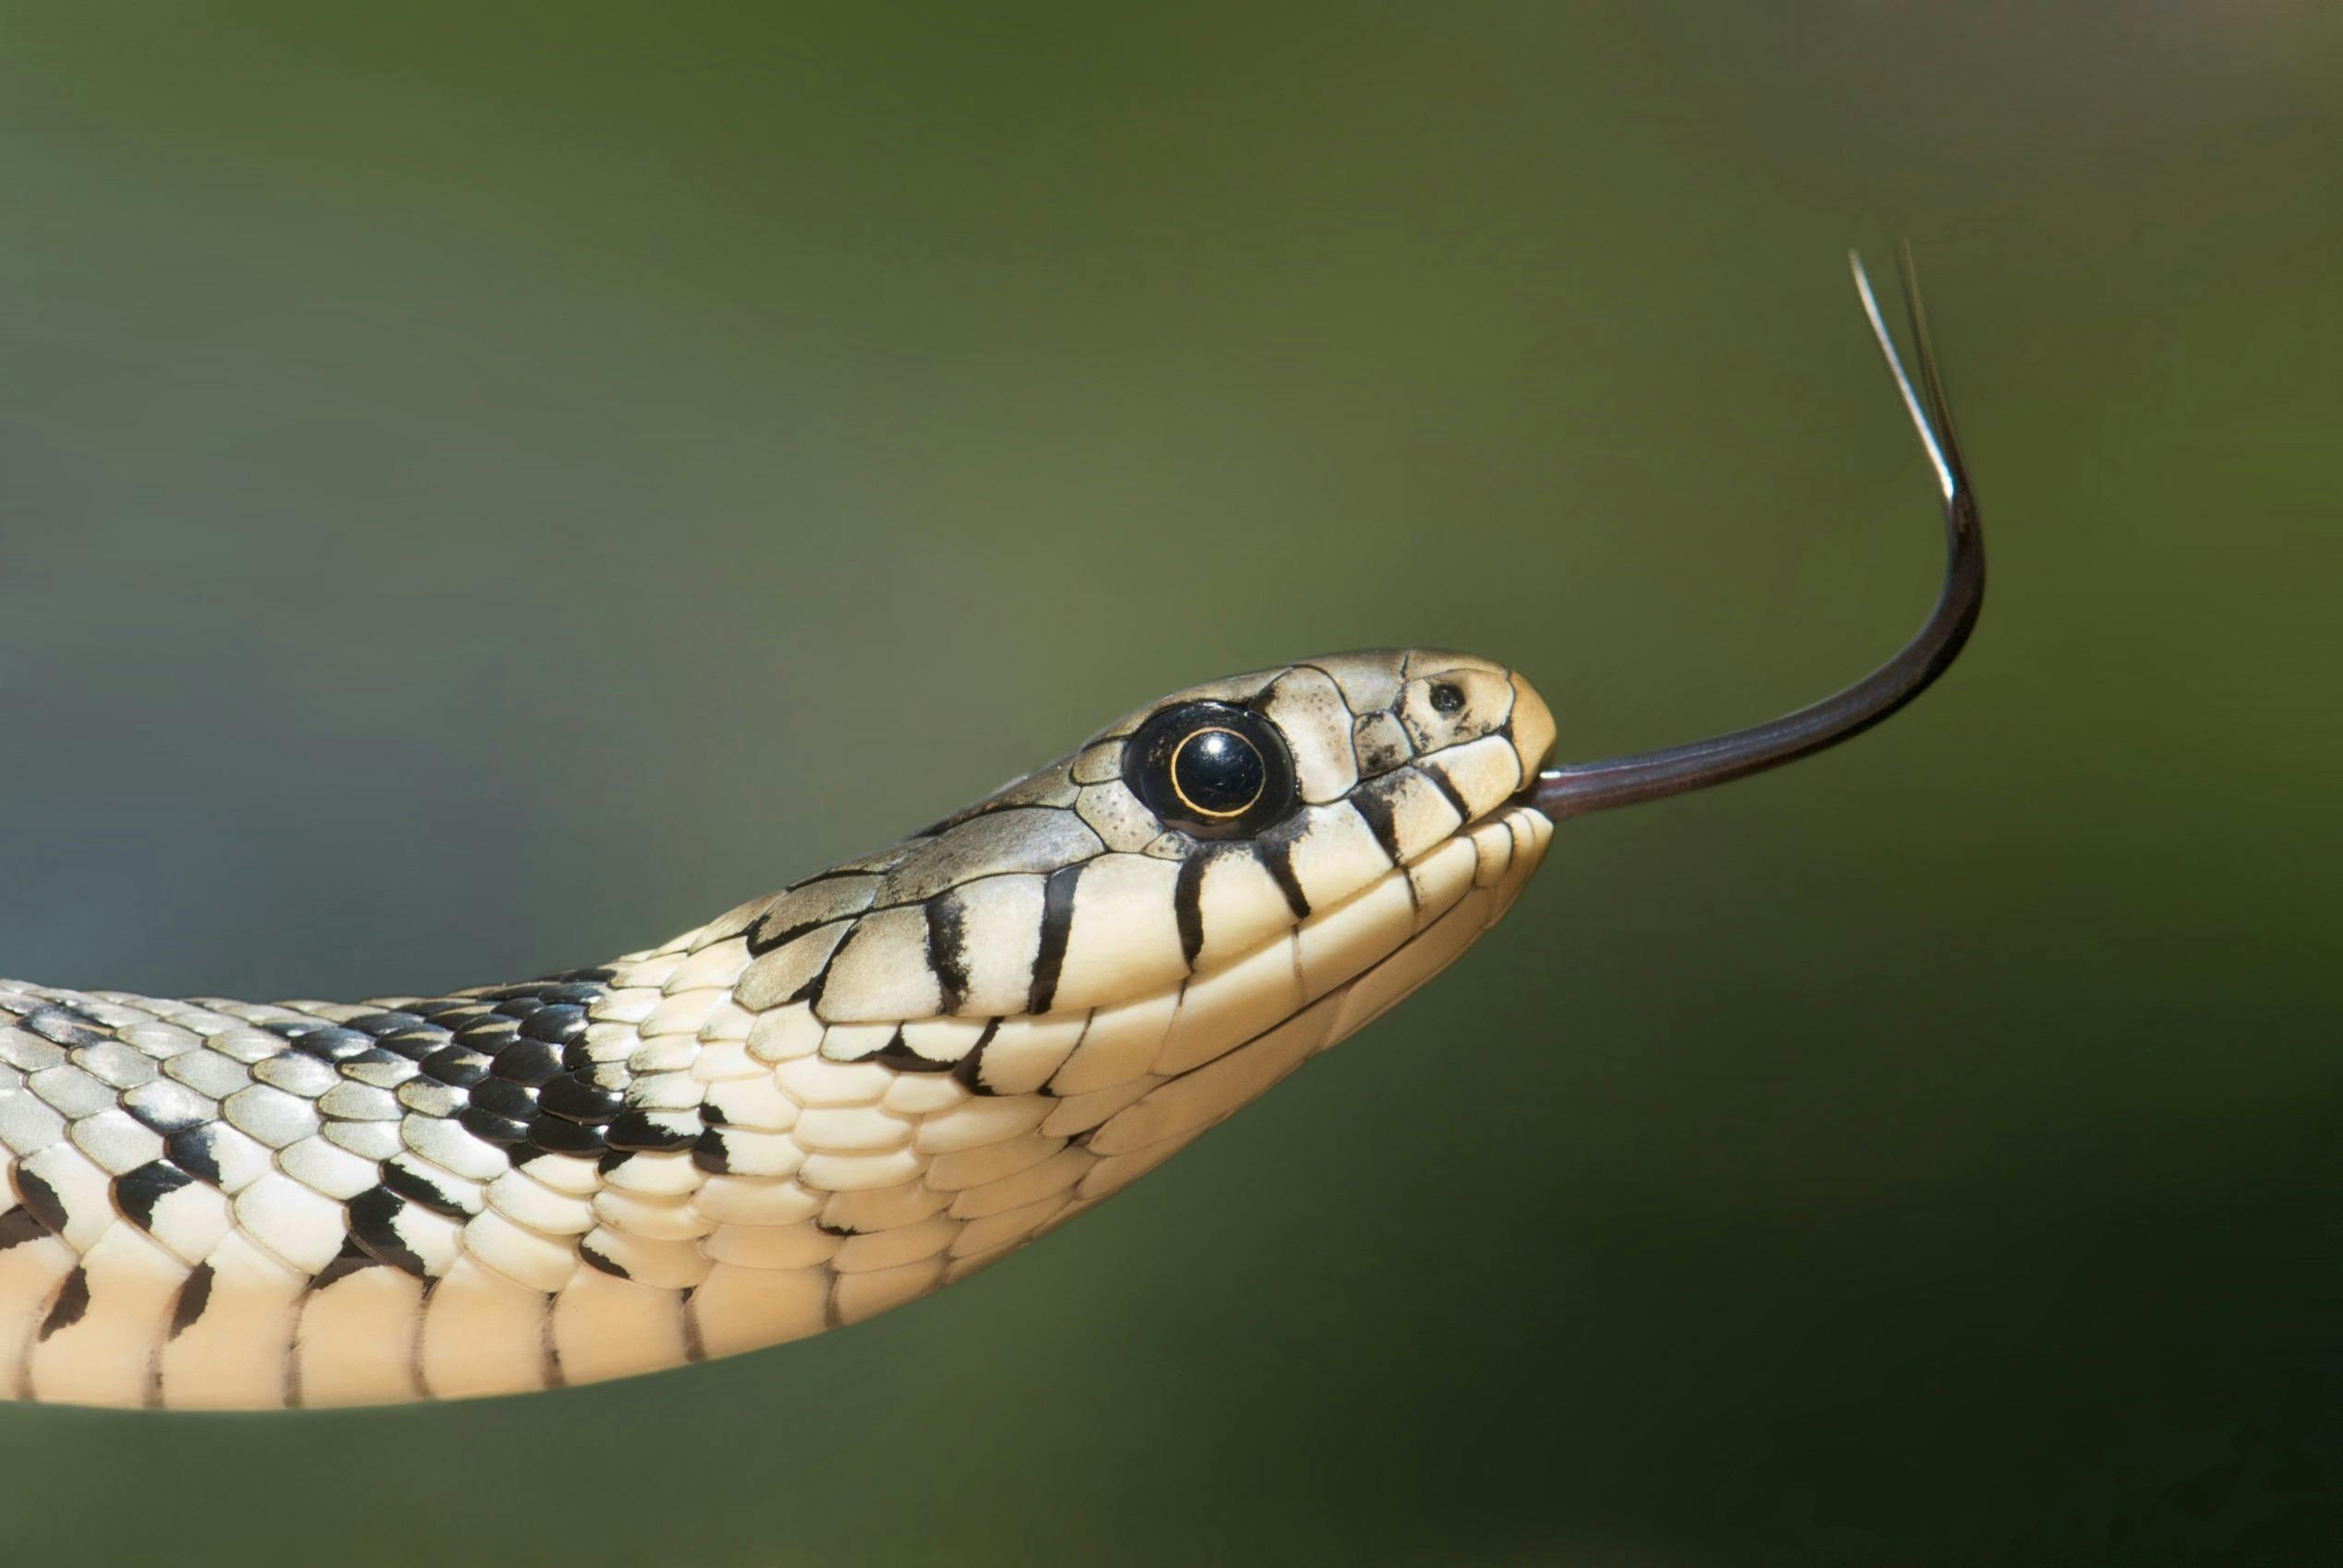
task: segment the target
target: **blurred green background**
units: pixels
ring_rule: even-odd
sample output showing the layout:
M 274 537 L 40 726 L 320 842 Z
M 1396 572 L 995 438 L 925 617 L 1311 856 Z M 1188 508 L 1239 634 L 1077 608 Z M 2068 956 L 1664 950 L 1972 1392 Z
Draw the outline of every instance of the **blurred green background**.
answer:
M 1542 685 L 1575 757 L 1663 744 L 1769 716 L 1859 673 L 1916 625 L 1939 569 L 1926 476 L 1859 324 L 1841 252 L 1916 241 L 1989 521 L 1994 595 L 1966 661 L 1911 713 L 1845 750 L 1743 786 L 1573 825 L 1518 913 L 1449 976 L 1087 1222 L 970 1283 L 846 1334 L 644 1381 L 463 1407 L 221 1418 L 0 1408 L 0 1560 L 11 1564 L 1760 1564 L 2332 1563 L 2343 1455 L 2337 1214 L 2337 367 L 2343 358 L 2343 13 L 2317 5 L 930 6 L 18 3 L 0 5 L 0 970 L 60 984 L 258 997 L 433 990 L 601 959 L 926 822 L 1152 694 L 1223 671 L 1352 644 L 1449 643 L 1512 661 Z

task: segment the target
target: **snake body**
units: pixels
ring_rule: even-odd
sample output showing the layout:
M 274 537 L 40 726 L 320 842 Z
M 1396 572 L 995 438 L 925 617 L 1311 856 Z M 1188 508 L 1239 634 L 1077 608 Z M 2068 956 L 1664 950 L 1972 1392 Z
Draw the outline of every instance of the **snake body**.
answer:
M 830 868 L 644 952 L 522 984 L 358 1003 L 181 1001 L 0 983 L 0 1139 L 13 1203 L 0 1214 L 0 1387 L 18 1397 L 126 1406 L 317 1406 L 502 1394 L 608 1378 L 753 1348 L 860 1320 L 966 1276 L 1099 1203 L 1436 975 L 1511 905 L 1563 818 L 1701 789 L 1802 758 L 1863 732 L 1907 704 L 1952 665 L 1983 604 L 1983 537 L 1907 254 L 1903 275 L 1919 374 L 1907 375 L 1859 259 L 1849 257 L 1865 315 L 1937 481 L 1947 553 L 1936 605 L 1898 653 L 1842 691 L 1762 724 L 1690 744 L 1544 770 L 1556 732 L 1548 708 L 1521 677 L 1484 659 L 1417 649 L 1322 657 L 1193 688 L 1132 712 L 1063 757 L 882 853 Z
M 882 853 L 830 868 L 648 950 L 525 983 L 350 1004 L 162 999 L 0 982 L 0 1135 L 12 1205 L 0 1215 L 0 1388 L 22 1399 L 177 1408 L 321 1406 L 503 1394 L 643 1372 L 848 1324 L 968 1275 L 1097 1203 L 1436 974 L 1506 910 L 1541 858 L 1552 828 L 1527 794 L 1555 735 L 1544 702 L 1508 669 L 1467 655 L 1399 650 L 1316 659 L 1196 687 L 1135 712 L 1064 757 Z

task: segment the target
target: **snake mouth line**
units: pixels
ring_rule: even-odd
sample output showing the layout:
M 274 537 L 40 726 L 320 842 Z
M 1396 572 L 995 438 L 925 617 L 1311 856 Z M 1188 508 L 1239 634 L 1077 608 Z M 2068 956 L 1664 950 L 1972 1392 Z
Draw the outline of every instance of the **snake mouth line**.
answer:
M 1415 916 L 1412 930 L 1396 944 L 1387 958 L 1419 938 L 1453 905 L 1447 904 L 1426 915 L 1427 890 L 1423 873 L 1444 856 L 1455 857 L 1460 845 L 1470 849 L 1476 863 L 1475 886 L 1484 885 L 1480 874 L 1495 856 L 1504 856 L 1490 876 L 1500 877 L 1522 845 L 1534 841 L 1542 848 L 1553 827 L 1552 818 L 1534 799 L 1535 777 L 1530 785 L 1475 817 L 1467 818 L 1448 836 L 1403 859 L 1394 859 L 1389 868 L 1338 901 L 1314 909 L 1291 930 L 1191 976 L 1177 989 L 1184 992 L 1189 987 L 1259 957 L 1262 952 L 1320 923 L 1336 920 L 1402 888 Z M 1319 998 L 1340 987 L 1340 984 L 1319 987 Z
M 1325 1011 L 1336 1013 L 1325 1036 L 1304 1056 L 1329 1047 L 1365 1025 L 1437 973 L 1506 913 L 1542 860 L 1554 823 L 1534 803 L 1508 799 L 1339 903 L 1317 911 L 1284 937 L 1264 944 L 1213 973 L 1234 968 L 1285 942 L 1292 947 L 1295 983 L 1306 999 L 1295 1010 L 1207 1059 L 1166 1075 L 1166 1083 L 1188 1077 L 1257 1047 L 1306 1015 Z M 1306 937 L 1346 925 L 1359 926 L 1370 953 L 1346 973 L 1306 973 Z M 1364 987 L 1374 1005 L 1364 1009 L 1346 1005 Z M 1183 1003 L 1190 986 L 1208 976 L 1199 976 L 1179 987 Z M 1400 911 L 1405 910 L 1407 930 L 1397 929 Z M 1379 926 L 1382 941 L 1371 940 Z

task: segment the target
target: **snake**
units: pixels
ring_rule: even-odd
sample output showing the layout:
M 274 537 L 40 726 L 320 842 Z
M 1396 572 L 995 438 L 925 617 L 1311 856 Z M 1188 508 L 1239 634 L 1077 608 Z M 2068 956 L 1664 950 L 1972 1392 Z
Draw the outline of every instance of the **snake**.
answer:
M 979 1272 L 1102 1203 L 1451 965 L 1513 905 L 1567 819 L 1719 784 L 1831 746 L 1901 708 L 1952 662 L 1982 604 L 1983 543 L 1907 257 L 1904 293 L 1920 375 L 1907 375 L 1858 259 L 1851 257 L 1865 314 L 1939 482 L 1947 566 L 1934 611 L 1901 652 L 1844 691 L 1764 725 L 1663 750 L 1556 767 L 1556 715 L 1521 673 L 1475 655 L 1411 648 L 1314 657 L 1192 687 L 1133 710 L 1055 760 L 882 851 L 827 868 L 646 949 L 520 983 L 352 1002 L 173 999 L 0 981 L 0 1391 L 22 1400 L 140 1408 L 308 1408 L 514 1394 L 656 1371 L 852 1325 Z

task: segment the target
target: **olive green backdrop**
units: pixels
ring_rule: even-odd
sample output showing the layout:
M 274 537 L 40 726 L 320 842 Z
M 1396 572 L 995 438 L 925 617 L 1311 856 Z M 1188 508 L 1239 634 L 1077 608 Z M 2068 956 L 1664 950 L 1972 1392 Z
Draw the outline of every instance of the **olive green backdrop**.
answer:
M 2343 358 L 2343 15 L 2316 5 L 942 6 L 12 3 L 0 36 L 0 970 L 61 984 L 265 997 L 439 989 L 603 958 L 931 820 L 1156 692 L 1231 669 L 1352 644 L 1449 643 L 1512 661 L 1543 686 L 1581 758 L 1769 717 L 1858 673 L 1916 624 L 1939 568 L 1927 478 L 1860 326 L 1841 253 L 1916 240 L 1988 516 L 1995 588 L 1975 648 L 1939 692 L 1856 747 L 1732 790 L 1571 825 L 1518 913 L 1444 980 L 1099 1214 L 981 1278 L 844 1335 L 621 1385 L 458 1407 L 225 1418 L 0 1408 L 0 1562 L 56 1564 L 1807 1564 L 2330 1563 L 2337 1472 L 2337 367 Z

